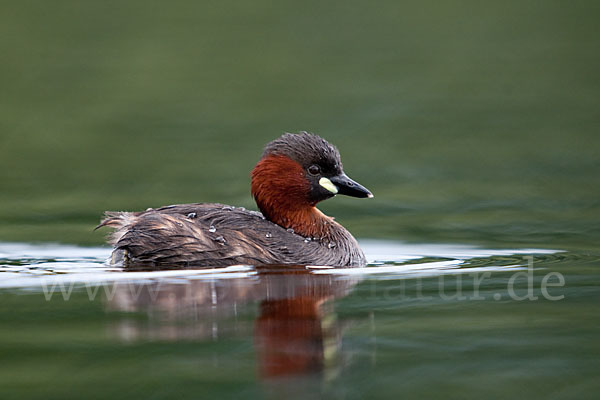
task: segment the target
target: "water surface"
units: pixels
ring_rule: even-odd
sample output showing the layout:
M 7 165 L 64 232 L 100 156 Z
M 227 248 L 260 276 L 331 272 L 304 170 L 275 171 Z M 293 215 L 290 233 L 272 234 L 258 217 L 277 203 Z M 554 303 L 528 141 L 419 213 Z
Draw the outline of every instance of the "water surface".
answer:
M 111 249 L 56 245 L 0 244 L 0 348 L 4 361 L 0 380 L 4 397 L 27 398 L 69 397 L 84 392 L 93 397 L 168 397 L 195 398 L 210 394 L 230 398 L 246 396 L 357 398 L 388 398 L 404 392 L 416 397 L 464 397 L 592 398 L 598 386 L 599 283 L 597 256 L 547 249 L 490 249 L 464 245 L 418 244 L 373 240 L 361 242 L 370 263 L 366 268 L 334 269 L 321 267 L 241 266 L 195 270 L 127 271 L 104 264 Z

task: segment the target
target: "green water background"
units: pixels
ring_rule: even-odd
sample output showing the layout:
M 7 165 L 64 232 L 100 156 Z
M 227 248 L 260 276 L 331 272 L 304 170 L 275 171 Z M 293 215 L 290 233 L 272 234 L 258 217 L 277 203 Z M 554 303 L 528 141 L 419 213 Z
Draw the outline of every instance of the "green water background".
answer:
M 56 1 L 1 2 L 0 24 L 0 241 L 48 241 L 85 244 L 102 244 L 104 233 L 91 231 L 104 210 L 137 210 L 174 203 L 215 201 L 254 208 L 249 192 L 249 174 L 265 143 L 286 131 L 310 130 L 322 135 L 340 147 L 348 174 L 374 191 L 373 201 L 339 198 L 322 204 L 322 209 L 349 227 L 357 237 L 580 249 L 593 248 L 600 238 L 600 134 L 600 64 L 599 3 L 594 1 L 467 1 L 295 2 L 171 1 Z
M 563 302 L 494 300 L 492 294 L 505 289 L 510 273 L 498 273 L 481 287 L 487 301 L 413 301 L 388 296 L 403 282 L 391 279 L 364 281 L 347 297 L 335 301 L 335 312 L 344 329 L 344 361 L 338 376 L 324 390 L 320 381 L 291 383 L 286 398 L 306 396 L 315 384 L 329 398 L 594 398 L 598 391 L 599 285 L 597 245 L 600 239 L 600 24 L 600 4 L 596 1 L 303 1 L 39 1 L 0 2 L 0 241 L 57 242 L 91 245 L 103 244 L 104 232 L 91 232 L 104 210 L 139 210 L 173 203 L 214 201 L 254 208 L 249 192 L 249 174 L 265 143 L 286 131 L 310 130 L 322 135 L 340 148 L 347 173 L 375 193 L 372 201 L 338 197 L 321 205 L 358 237 L 421 242 L 469 243 L 497 247 L 571 250 L 535 263 L 541 271 L 560 271 L 566 279 Z M 221 323 L 237 332 L 216 340 L 119 340 L 111 329 L 123 321 L 141 328 L 162 325 L 145 314 L 107 312 L 101 300 L 90 302 L 85 292 L 75 291 L 69 302 L 56 295 L 49 303 L 41 294 L 0 291 L 0 398 L 247 398 L 265 395 L 257 376 L 252 334 L 257 305 L 240 306 L 240 317 Z M 473 261 L 473 266 L 504 265 L 501 257 Z M 435 294 L 435 280 L 424 280 L 425 293 Z

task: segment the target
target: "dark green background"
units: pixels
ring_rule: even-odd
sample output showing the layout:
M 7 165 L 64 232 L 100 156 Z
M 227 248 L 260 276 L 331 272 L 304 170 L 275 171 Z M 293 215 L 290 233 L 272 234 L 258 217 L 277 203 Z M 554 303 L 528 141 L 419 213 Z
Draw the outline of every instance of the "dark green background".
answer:
M 600 72 L 599 3 L 595 1 L 384 1 L 367 3 L 358 1 L 249 1 L 77 1 L 2 1 L 0 19 L 0 241 L 52 241 L 85 244 L 101 244 L 104 233 L 91 231 L 104 210 L 136 210 L 173 203 L 215 201 L 254 208 L 249 192 L 249 174 L 265 143 L 286 131 L 310 130 L 322 135 L 340 147 L 348 174 L 374 191 L 373 201 L 338 198 L 321 205 L 359 237 L 582 249 L 594 247 L 600 238 L 599 176 Z
M 532 247 L 570 250 L 534 260 L 538 282 L 547 271 L 560 271 L 565 276 L 564 301 L 495 301 L 492 296 L 505 288 L 511 272 L 498 272 L 481 287 L 487 301 L 415 301 L 387 296 L 405 282 L 384 274 L 361 282 L 350 295 L 332 303 L 343 331 L 340 372 L 323 391 L 319 379 L 291 383 L 284 398 L 306 398 L 312 391 L 333 398 L 596 398 L 598 391 L 598 245 L 600 238 L 600 1 L 507 0 L 501 1 L 248 1 L 0 0 L 0 241 L 46 241 L 93 245 L 102 244 L 105 233 L 92 231 L 104 210 L 138 210 L 174 203 L 215 201 L 254 208 L 249 192 L 249 173 L 266 143 L 286 131 L 308 130 L 321 134 L 340 148 L 347 173 L 373 191 L 374 200 L 336 198 L 321 205 L 359 238 L 381 238 L 422 242 L 468 243 L 517 249 Z M 169 322 L 147 313 L 108 312 L 100 299 L 90 302 L 83 291 L 75 291 L 70 301 L 0 290 L 0 397 L 13 398 L 250 398 L 264 395 L 264 384 L 257 380 L 253 330 L 258 304 L 240 305 L 239 314 L 221 323 L 236 332 L 213 339 L 122 341 L 115 333 L 115 326 L 170 328 Z M 10 259 L 3 273 L 49 273 L 62 264 Z M 499 256 L 472 260 L 464 266 L 501 266 L 523 262 L 520 256 L 509 258 Z M 436 294 L 436 278 L 425 280 L 425 293 Z M 211 321 L 183 320 L 176 323 L 200 325 Z

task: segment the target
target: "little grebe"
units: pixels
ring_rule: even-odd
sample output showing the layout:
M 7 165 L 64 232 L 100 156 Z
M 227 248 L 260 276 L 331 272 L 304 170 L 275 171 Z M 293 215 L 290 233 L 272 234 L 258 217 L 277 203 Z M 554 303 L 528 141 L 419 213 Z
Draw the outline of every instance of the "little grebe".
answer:
M 215 203 L 173 205 L 141 212 L 105 212 L 105 218 L 98 227 L 107 226 L 117 229 L 111 235 L 110 242 L 114 247 L 112 261 L 126 265 L 147 265 L 223 266 L 241 264 L 286 264 L 344 266 L 362 266 L 366 264 L 365 256 L 353 236 L 342 226 L 316 208 L 317 203 L 339 194 L 362 198 L 373 197 L 370 191 L 344 174 L 338 149 L 317 135 L 302 132 L 298 134 L 287 133 L 267 145 L 261 158 L 251 173 L 251 191 L 261 213 Z

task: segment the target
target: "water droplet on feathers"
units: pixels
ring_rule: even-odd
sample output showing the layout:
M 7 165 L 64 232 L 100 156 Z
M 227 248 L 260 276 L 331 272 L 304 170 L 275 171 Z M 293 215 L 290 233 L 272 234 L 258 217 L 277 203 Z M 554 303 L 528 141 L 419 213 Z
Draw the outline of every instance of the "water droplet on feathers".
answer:
M 213 233 L 216 232 L 216 228 L 212 225 L 210 225 L 209 230 L 209 232 Z
M 224 244 L 226 243 L 226 239 L 222 236 L 219 236 L 214 239 L 214 240 L 220 243 Z

